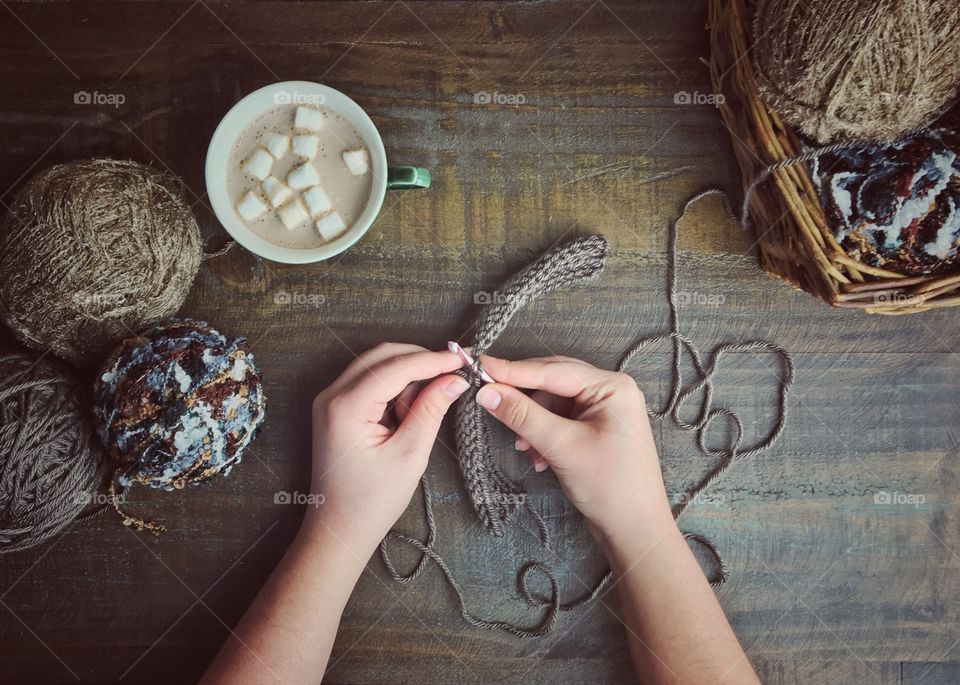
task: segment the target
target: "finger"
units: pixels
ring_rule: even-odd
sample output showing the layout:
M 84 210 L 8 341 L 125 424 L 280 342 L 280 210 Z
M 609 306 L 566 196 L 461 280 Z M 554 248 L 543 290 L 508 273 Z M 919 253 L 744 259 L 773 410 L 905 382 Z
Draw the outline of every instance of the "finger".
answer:
M 586 388 L 610 372 L 601 370 L 579 361 L 532 360 L 509 361 L 483 355 L 480 363 L 497 382 L 517 387 L 542 390 L 565 397 L 575 397 Z
M 389 358 L 372 367 L 343 392 L 347 397 L 345 403 L 351 405 L 369 421 L 371 416 L 379 417 L 383 410 L 384 405 L 398 395 L 412 382 L 428 379 L 450 372 L 462 367 L 462 363 L 457 355 L 449 351 L 435 352 L 424 351 Z
M 545 458 L 523 438 L 517 440 L 517 447 L 518 451 L 524 451 L 530 459 L 533 467 L 536 472 L 543 472 L 549 468 L 549 464 Z
M 503 383 L 485 384 L 476 395 L 477 402 L 495 417 L 544 456 L 548 462 L 553 462 L 549 448 L 579 427 L 577 422 L 556 415 L 543 407 L 519 390 Z
M 355 381 L 362 375 L 378 364 L 390 358 L 419 352 L 428 351 L 427 348 L 412 344 L 387 342 L 376 346 L 362 353 L 351 362 L 336 381 L 337 384 L 348 385 Z
M 541 390 L 538 390 L 530 394 L 530 398 L 549 411 L 560 416 L 569 418 L 572 405 L 572 400 L 549 393 Z M 515 443 L 515 448 L 519 451 L 527 451 L 531 448 L 529 441 L 517 436 Z M 530 457 L 534 457 L 533 452 Z
M 411 383 L 404 389 L 396 399 L 394 403 L 394 412 L 398 422 L 402 422 L 408 414 L 410 409 L 421 389 L 420 383 Z
M 392 437 L 391 442 L 404 445 L 408 451 L 426 460 L 436 440 L 443 418 L 452 404 L 470 385 L 460 376 L 446 375 L 434 380 L 420 391 L 407 414 Z

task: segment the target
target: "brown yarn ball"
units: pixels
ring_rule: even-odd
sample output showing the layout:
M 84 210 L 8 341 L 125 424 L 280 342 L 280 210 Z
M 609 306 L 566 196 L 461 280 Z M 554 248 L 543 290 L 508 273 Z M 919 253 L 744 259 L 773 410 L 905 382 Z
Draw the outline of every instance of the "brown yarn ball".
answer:
M 757 0 L 755 4 L 753 62 L 762 98 L 787 122 L 820 143 L 851 141 L 887 142 L 932 122 L 956 97 L 960 82 L 960 6 L 959 0 Z
M 0 354 L 0 554 L 34 546 L 63 530 L 88 508 L 98 504 L 97 496 L 105 497 L 103 488 L 106 472 L 106 460 L 93 428 L 79 384 L 67 371 L 49 359 L 19 352 Z
M 102 159 L 90 159 L 55 165 L 37 174 L 18 191 L 0 227 L 0 314 L 19 340 L 29 346 L 50 351 L 73 362 L 96 362 L 132 331 L 173 314 L 182 305 L 195 278 L 202 258 L 202 242 L 196 219 L 177 191 L 178 180 L 137 162 Z

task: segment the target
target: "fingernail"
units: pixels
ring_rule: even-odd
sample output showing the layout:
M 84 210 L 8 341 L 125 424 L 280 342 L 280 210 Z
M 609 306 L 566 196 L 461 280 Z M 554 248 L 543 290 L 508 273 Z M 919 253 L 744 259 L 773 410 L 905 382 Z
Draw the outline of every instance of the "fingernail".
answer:
M 489 386 L 485 386 L 481 388 L 476 397 L 477 402 L 484 408 L 492 411 L 497 409 L 502 400 L 501 394 L 497 391 Z
M 548 463 L 544 460 L 540 459 L 536 459 L 534 463 L 534 470 L 539 473 L 545 471 L 549 467 Z
M 515 441 L 515 449 L 518 451 L 527 451 L 530 447 L 530 443 L 526 440 L 521 437 L 517 437 Z
M 460 377 L 456 377 L 445 385 L 443 389 L 444 394 L 453 399 L 460 397 L 469 386 L 468 382 L 464 379 Z

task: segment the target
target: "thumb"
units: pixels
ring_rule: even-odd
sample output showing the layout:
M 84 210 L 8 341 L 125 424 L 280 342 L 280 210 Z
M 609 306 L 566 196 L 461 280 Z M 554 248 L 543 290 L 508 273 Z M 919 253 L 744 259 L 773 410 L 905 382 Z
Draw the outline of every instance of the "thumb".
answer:
M 450 406 L 470 385 L 460 376 L 445 375 L 434 380 L 420 391 L 391 439 L 398 443 L 405 443 L 412 453 L 428 456 L 438 435 L 442 421 Z
M 553 466 L 555 461 L 554 455 L 559 442 L 568 439 L 577 428 L 577 422 L 553 413 L 517 389 L 507 385 L 497 383 L 484 385 L 477 394 L 476 399 L 480 405 L 520 437 L 525 440 Z

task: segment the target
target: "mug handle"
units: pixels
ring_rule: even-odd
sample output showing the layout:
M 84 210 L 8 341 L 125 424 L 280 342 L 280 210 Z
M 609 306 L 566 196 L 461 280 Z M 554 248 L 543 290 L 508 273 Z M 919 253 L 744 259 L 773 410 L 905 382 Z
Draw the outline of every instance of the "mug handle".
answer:
M 419 188 L 429 188 L 431 184 L 431 175 L 428 169 L 412 166 L 396 166 L 387 168 L 387 190 L 405 190 Z

